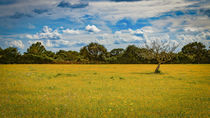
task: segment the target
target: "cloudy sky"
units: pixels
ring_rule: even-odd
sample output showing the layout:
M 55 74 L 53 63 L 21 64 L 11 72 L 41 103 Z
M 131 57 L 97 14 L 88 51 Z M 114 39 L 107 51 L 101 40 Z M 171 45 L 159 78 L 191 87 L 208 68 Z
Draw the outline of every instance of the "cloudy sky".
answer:
M 210 45 L 210 0 L 0 0 L 0 48 L 6 48 L 10 46 L 18 48 L 23 53 L 32 43 L 41 42 L 48 50 L 57 51 L 61 49 L 66 50 L 77 50 L 93 41 L 104 45 L 109 50 L 116 48 L 123 48 L 133 44 L 137 46 L 140 46 L 146 42 L 153 40 L 165 40 L 181 44 L 180 47 L 188 43 L 198 41 L 204 43 L 208 48 Z

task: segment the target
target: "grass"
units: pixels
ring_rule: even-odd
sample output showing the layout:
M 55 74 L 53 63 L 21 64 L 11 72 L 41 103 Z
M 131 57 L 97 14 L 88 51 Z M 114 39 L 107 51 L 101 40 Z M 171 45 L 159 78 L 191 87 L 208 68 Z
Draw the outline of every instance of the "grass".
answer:
M 194 117 L 196 118 L 201 117 L 205 118 L 209 117 L 210 103 L 210 65 L 161 65 L 161 74 L 156 74 L 152 73 L 156 67 L 156 65 L 0 65 L 0 118 L 11 118 L 15 117 L 20 118 L 40 117 L 49 118 L 61 117 L 76 118 L 125 118 L 146 117 L 150 118 L 163 117 Z

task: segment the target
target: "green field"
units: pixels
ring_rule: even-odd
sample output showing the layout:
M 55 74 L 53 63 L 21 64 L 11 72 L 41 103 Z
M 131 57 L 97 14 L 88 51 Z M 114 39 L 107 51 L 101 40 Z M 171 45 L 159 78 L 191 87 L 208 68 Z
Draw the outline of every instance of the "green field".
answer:
M 146 117 L 150 118 L 163 117 L 201 117 L 205 118 L 210 117 L 210 65 L 161 65 L 161 74 L 153 74 L 156 65 L 139 65 L 134 65 L 0 65 L 0 118 L 8 118 L 12 117 L 23 118 L 38 117 L 51 118 L 55 117 L 80 118 L 101 118 L 105 117 L 110 118 L 125 118 Z

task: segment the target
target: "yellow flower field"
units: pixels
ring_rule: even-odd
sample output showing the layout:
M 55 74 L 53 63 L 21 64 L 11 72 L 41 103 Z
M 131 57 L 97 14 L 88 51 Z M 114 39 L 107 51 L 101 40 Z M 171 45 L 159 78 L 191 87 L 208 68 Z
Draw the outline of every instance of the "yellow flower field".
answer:
M 160 69 L 162 73 L 160 74 L 152 74 L 157 65 L 137 64 L 133 65 L 58 65 L 54 64 L 50 65 L 22 65 L 0 65 L 0 118 L 11 118 L 15 117 L 20 118 L 41 118 L 39 117 L 50 118 L 56 117 L 61 118 L 65 117 L 68 118 L 127 118 L 146 117 L 150 118 L 163 117 L 186 117 L 205 118 L 209 117 L 210 103 L 210 64 L 200 65 L 192 65 L 188 64 L 184 65 L 161 65 Z

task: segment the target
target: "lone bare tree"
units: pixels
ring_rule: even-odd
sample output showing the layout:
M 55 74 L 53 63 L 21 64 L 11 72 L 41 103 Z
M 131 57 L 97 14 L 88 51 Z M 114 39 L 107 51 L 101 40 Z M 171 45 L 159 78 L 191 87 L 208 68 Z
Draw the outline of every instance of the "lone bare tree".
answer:
M 174 42 L 168 41 L 162 41 L 154 40 L 152 41 L 148 44 L 149 43 L 145 43 L 145 45 L 148 51 L 147 55 L 145 55 L 146 58 L 151 59 L 155 59 L 158 63 L 158 65 L 155 70 L 155 73 L 160 73 L 159 69 L 161 64 L 163 64 L 171 60 L 175 57 L 175 54 L 173 53 L 177 48 L 178 46 L 179 45 Z

